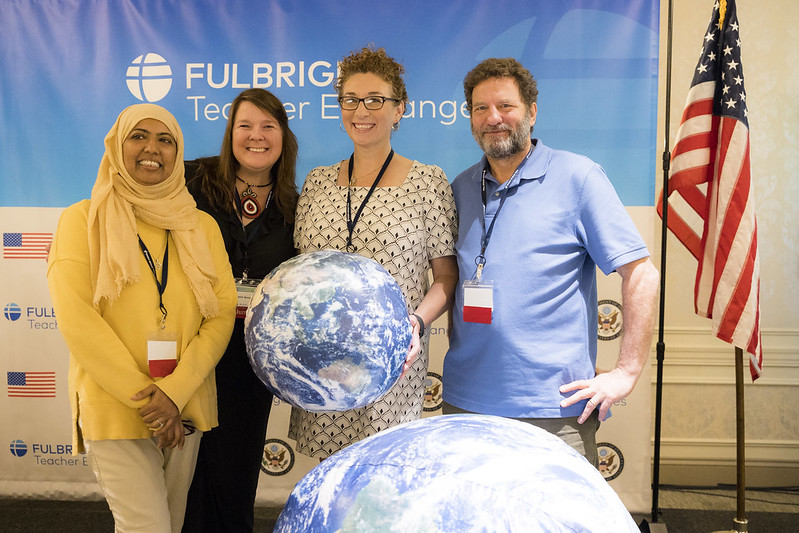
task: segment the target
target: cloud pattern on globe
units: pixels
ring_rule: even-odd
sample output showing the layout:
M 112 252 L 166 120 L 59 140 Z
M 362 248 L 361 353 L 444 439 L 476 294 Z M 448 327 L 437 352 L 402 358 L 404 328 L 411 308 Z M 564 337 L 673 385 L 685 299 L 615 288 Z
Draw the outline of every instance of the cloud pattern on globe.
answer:
M 274 529 L 277 533 L 308 533 L 319 532 L 358 533 L 369 531 L 458 533 L 467 532 L 516 531 L 638 533 L 639 529 L 617 495 L 596 469 L 574 450 L 558 438 L 537 427 L 510 419 L 484 415 L 446 415 L 428 418 L 396 426 L 371 436 L 338 452 L 315 467 L 296 485 L 283 509 Z
M 340 411 L 368 405 L 386 393 L 399 377 L 411 340 L 412 330 L 404 297 L 398 284 L 378 262 L 360 255 L 328 250 L 298 255 L 279 265 L 257 286 L 245 318 L 245 341 L 252 368 L 264 383 L 279 399 L 309 411 Z

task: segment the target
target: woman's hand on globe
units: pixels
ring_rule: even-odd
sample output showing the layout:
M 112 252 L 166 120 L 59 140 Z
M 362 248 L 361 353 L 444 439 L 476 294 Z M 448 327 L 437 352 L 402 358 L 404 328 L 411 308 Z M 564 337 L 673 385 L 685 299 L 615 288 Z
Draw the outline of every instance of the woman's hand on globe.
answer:
M 420 326 L 415 316 L 411 315 L 410 318 L 413 328 L 412 332 L 411 343 L 405 360 L 400 378 L 401 379 L 414 362 L 421 350 L 420 331 Z

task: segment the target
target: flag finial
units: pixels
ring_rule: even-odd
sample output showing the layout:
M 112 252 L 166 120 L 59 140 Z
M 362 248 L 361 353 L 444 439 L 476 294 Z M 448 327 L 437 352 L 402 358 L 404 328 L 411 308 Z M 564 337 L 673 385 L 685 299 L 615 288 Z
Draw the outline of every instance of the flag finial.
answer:
M 719 18 L 718 27 L 722 31 L 725 18 L 727 5 L 727 0 L 719 0 Z

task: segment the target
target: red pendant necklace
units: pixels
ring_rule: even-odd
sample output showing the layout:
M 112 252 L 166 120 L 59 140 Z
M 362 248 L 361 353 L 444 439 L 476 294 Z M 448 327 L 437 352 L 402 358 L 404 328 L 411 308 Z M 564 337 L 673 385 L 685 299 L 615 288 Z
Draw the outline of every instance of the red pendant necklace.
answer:
M 261 208 L 256 199 L 258 194 L 253 189 L 253 187 L 258 188 L 267 187 L 273 184 L 273 180 L 263 185 L 251 184 L 247 182 L 238 176 L 235 177 L 247 186 L 241 195 L 241 212 L 243 216 L 252 219 L 257 218 L 261 212 Z

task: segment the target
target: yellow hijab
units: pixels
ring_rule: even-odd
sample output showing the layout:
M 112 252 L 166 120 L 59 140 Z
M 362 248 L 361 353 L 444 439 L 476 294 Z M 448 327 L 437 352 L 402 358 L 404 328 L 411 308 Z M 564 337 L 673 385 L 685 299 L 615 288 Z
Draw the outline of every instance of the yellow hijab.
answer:
M 183 155 L 184 151 L 182 132 L 174 116 L 162 107 L 152 104 L 137 104 L 122 111 L 105 139 L 105 150 L 92 191 L 88 219 L 88 236 L 92 279 L 96 281 L 92 303 L 98 310 L 103 299 L 110 303 L 116 300 L 124 287 L 141 279 L 139 258 L 141 251 L 138 244 L 136 218 L 154 226 L 170 231 L 184 272 L 203 316 L 212 317 L 218 313 L 218 303 L 213 287 L 217 278 L 207 238 L 199 228 L 197 205 L 185 186 Z M 171 175 L 159 184 L 145 185 L 136 182 L 125 168 L 122 152 L 122 143 L 140 121 L 149 118 L 160 121 L 167 127 L 177 143 L 176 161 Z

